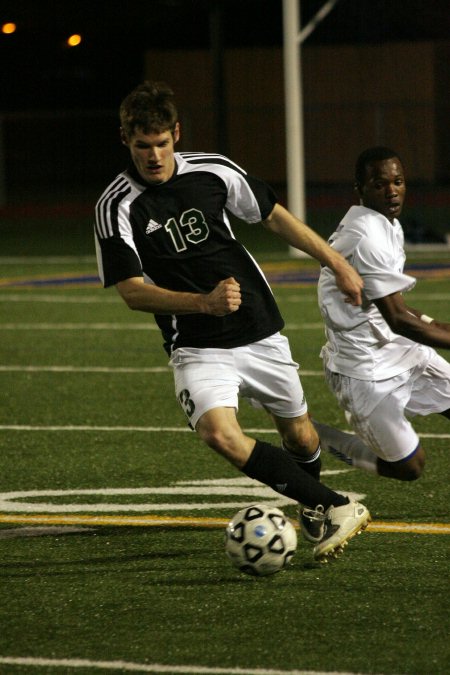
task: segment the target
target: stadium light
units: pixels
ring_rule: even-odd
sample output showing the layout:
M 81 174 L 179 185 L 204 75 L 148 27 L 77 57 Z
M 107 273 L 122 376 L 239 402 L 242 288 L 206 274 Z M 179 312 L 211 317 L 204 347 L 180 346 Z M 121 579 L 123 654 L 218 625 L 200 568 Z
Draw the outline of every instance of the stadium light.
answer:
M 16 32 L 17 27 L 15 23 L 13 22 L 5 22 L 1 27 L 1 32 L 6 35 L 12 34 Z
M 82 40 L 82 36 L 78 34 L 72 34 L 72 35 L 68 37 L 66 41 L 66 45 L 69 47 L 75 47 L 81 44 Z

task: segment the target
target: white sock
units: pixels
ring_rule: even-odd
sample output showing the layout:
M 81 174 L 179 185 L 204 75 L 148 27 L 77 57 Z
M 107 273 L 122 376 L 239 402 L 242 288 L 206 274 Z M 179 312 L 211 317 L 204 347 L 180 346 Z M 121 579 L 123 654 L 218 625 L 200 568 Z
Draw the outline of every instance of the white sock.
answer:
M 320 439 L 322 449 L 328 452 L 342 461 L 357 468 L 363 469 L 369 472 L 377 474 L 377 455 L 357 436 L 319 422 L 312 420 Z

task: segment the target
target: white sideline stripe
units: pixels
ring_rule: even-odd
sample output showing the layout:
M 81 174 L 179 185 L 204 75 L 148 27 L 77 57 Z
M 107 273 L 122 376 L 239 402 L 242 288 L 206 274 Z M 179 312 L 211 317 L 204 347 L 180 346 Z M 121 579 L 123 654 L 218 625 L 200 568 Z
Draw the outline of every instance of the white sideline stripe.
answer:
M 106 294 L 102 296 L 72 296 L 58 293 L 58 295 L 44 294 L 36 295 L 38 294 L 10 293 L 0 293 L 0 302 L 28 302 L 33 304 L 37 302 L 48 303 L 61 303 L 65 304 L 69 303 L 76 304 L 105 304 L 109 303 L 118 304 L 123 304 L 123 300 L 118 295 L 113 297 Z
M 188 426 L 184 427 L 150 427 L 128 426 L 104 426 L 82 425 L 52 426 L 24 425 L 0 425 L 0 430 L 36 431 L 105 431 L 150 432 L 185 432 L 194 433 Z M 243 429 L 248 433 L 279 433 L 272 429 Z
M 414 293 L 413 297 L 410 298 L 413 302 L 417 300 L 422 301 L 427 300 L 444 301 L 450 299 L 450 293 Z M 317 301 L 316 295 L 304 297 L 303 294 L 294 294 L 284 299 L 284 301 L 294 303 L 300 303 L 304 301 Z
M 15 293 L 10 292 L 0 293 L 0 302 L 22 302 L 37 303 L 39 302 L 46 303 L 101 304 L 110 303 L 123 305 L 123 300 L 117 295 L 112 296 L 106 293 L 95 295 L 69 295 L 65 293 L 63 289 L 57 289 L 54 294 L 38 294 L 28 287 L 26 287 L 27 292 Z M 315 295 L 306 295 L 301 297 L 302 302 L 318 302 Z M 300 299 L 292 300 L 297 303 Z M 433 297 L 427 295 L 427 299 Z M 442 299 L 447 299 L 447 295 Z
M 121 367 L 73 366 L 28 366 L 0 365 L 0 372 L 58 372 L 107 373 L 151 373 L 172 372 L 171 367 Z M 300 372 L 302 376 L 323 376 L 322 371 L 302 370 Z
M 136 330 L 145 330 L 160 331 L 159 327 L 155 324 L 150 322 L 146 323 L 132 323 L 134 324 L 105 322 L 99 323 L 79 323 L 67 322 L 65 323 L 5 323 L 0 325 L 0 330 L 73 330 L 125 330 L 129 331 Z M 304 330 L 319 329 L 323 328 L 323 323 L 317 323 L 291 324 L 286 324 L 284 330 Z
M 40 372 L 71 373 L 131 373 L 150 373 L 171 372 L 171 368 L 167 367 L 105 367 L 89 366 L 85 367 L 71 366 L 4 366 L 0 365 L 0 372 Z
M 123 304 L 123 300 L 118 296 L 112 296 L 106 293 L 95 295 L 72 296 L 65 293 L 63 289 L 59 289 L 53 294 L 45 294 L 33 292 L 33 289 L 27 288 L 25 293 L 0 292 L 0 302 L 23 302 L 36 303 L 40 302 L 44 303 L 101 304 Z M 414 300 L 422 301 L 424 300 L 445 301 L 450 299 L 450 294 L 446 293 L 414 293 Z M 303 293 L 300 295 L 297 293 L 284 299 L 284 301 L 292 303 L 317 302 L 316 294 L 309 294 Z
M 90 330 L 149 330 L 160 331 L 159 327 L 149 321 L 148 323 L 138 323 L 134 324 L 122 323 L 75 323 L 71 322 L 63 323 L 5 323 L 0 325 L 0 330 L 50 330 L 81 330 L 85 331 Z
M 0 256 L 0 264 L 15 264 L 19 263 L 36 264 L 44 264 L 42 263 L 54 264 L 80 262 L 96 263 L 96 257 L 92 255 L 74 256 L 69 255 L 65 256 Z
M 71 425 L 61 426 L 51 425 L 47 426 L 43 425 L 0 425 L 0 430 L 21 431 L 97 431 L 114 432 L 118 431 L 135 432 L 148 432 L 152 433 L 169 432 L 195 433 L 188 427 L 151 427 L 129 426 L 111 426 L 79 425 Z M 419 438 L 438 439 L 450 439 L 450 434 L 446 433 L 419 433 Z M 272 428 L 243 428 L 244 433 L 255 433 L 276 434 L 279 432 Z M 345 430 L 349 433 L 353 433 L 351 430 Z
M 360 673 L 354 673 L 339 671 L 311 671 L 299 670 L 251 669 L 238 667 L 234 668 L 174 665 L 152 664 L 142 664 L 118 660 L 114 661 L 93 661 L 86 659 L 53 659 L 26 657 L 0 657 L 0 664 L 10 665 L 58 668 L 78 668 L 127 671 L 132 672 L 157 673 L 176 673 L 198 675 L 364 675 Z

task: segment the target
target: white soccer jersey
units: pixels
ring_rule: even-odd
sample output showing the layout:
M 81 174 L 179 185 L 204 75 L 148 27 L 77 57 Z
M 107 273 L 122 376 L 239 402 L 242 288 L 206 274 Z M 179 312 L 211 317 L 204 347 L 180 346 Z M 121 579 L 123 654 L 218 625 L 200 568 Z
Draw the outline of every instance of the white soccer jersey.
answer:
M 417 344 L 393 332 L 372 300 L 397 292 L 409 291 L 417 281 L 403 272 L 405 259 L 403 231 L 397 219 L 392 223 L 380 213 L 362 206 L 352 206 L 329 241 L 330 245 L 342 254 L 358 272 L 364 281 L 363 305 L 353 306 L 345 302 L 342 292 L 337 288 L 334 274 L 328 267 L 322 268 L 318 288 L 319 306 L 326 325 L 326 343 L 321 353 L 327 368 L 332 371 L 363 380 L 380 380 L 392 377 L 413 367 L 417 362 L 419 352 Z

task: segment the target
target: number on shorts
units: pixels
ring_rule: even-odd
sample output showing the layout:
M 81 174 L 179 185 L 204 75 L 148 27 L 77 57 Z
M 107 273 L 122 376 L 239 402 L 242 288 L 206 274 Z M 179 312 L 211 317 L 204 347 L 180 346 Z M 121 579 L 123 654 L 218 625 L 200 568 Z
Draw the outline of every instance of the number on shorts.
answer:
M 188 417 L 191 417 L 195 410 L 195 405 L 190 397 L 190 393 L 188 389 L 183 389 L 180 393 L 178 398 L 183 409 Z

